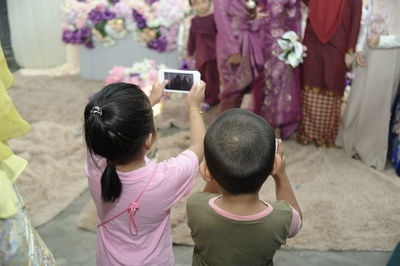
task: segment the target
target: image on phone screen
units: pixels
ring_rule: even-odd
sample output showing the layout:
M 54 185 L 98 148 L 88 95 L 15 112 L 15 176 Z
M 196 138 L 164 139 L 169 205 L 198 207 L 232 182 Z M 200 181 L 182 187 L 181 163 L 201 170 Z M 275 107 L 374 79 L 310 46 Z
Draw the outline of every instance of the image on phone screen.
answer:
M 164 79 L 169 81 L 165 89 L 169 90 L 182 91 L 190 91 L 191 88 L 193 84 L 193 76 L 192 74 L 178 73 L 165 72 L 164 75 Z

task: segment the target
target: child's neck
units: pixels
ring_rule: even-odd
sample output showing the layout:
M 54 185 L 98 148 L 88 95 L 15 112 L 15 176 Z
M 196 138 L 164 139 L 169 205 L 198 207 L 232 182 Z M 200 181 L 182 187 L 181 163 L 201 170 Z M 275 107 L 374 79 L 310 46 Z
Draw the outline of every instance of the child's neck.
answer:
M 128 172 L 136 170 L 142 168 L 146 164 L 144 156 L 139 159 L 133 161 L 126 164 L 121 165 L 117 165 L 115 166 L 117 171 L 122 172 Z
M 220 199 L 215 202 L 215 204 L 226 211 L 237 215 L 244 216 L 252 215 L 257 214 L 265 210 L 267 207 L 259 198 L 258 193 L 256 194 L 244 194 L 240 195 L 224 194 Z
M 197 15 L 199 17 L 204 17 L 212 14 L 212 12 L 210 9 L 209 11 L 201 13 L 197 12 L 196 16 Z

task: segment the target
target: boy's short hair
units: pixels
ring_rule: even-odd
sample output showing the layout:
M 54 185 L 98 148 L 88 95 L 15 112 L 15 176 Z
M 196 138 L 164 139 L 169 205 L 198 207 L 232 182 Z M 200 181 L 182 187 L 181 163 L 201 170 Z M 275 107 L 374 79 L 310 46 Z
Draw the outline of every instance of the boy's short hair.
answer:
M 275 157 L 275 134 L 273 129 L 266 120 L 249 111 L 239 108 L 235 108 L 224 112 L 214 121 L 207 131 L 204 142 L 205 159 L 209 170 L 220 186 L 228 192 L 234 194 L 252 194 L 257 192 L 265 181 L 268 176 L 272 171 Z

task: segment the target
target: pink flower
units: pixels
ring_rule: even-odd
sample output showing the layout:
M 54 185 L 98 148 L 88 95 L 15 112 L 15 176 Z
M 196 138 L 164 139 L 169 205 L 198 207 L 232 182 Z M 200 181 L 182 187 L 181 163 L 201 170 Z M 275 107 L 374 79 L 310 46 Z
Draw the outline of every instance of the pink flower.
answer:
M 126 77 L 125 72 L 125 68 L 121 66 L 116 66 L 109 71 L 109 75 L 105 81 L 106 85 L 117 82 L 121 82 L 125 80 Z
M 139 77 L 135 76 L 131 78 L 126 82 L 134 84 L 138 86 L 140 86 L 141 81 Z
M 149 79 L 153 82 L 157 80 L 158 76 L 158 72 L 155 70 L 151 70 L 149 73 Z

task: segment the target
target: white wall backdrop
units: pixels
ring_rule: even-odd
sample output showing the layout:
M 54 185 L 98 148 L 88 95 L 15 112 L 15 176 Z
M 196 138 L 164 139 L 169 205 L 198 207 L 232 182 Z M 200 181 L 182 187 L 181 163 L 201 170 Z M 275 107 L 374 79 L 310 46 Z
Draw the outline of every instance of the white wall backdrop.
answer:
M 62 17 L 61 6 L 65 0 L 7 0 L 10 31 L 12 47 L 16 60 L 22 68 L 48 68 L 58 66 L 64 64 L 66 60 L 66 45 L 61 41 L 62 28 L 61 30 Z

